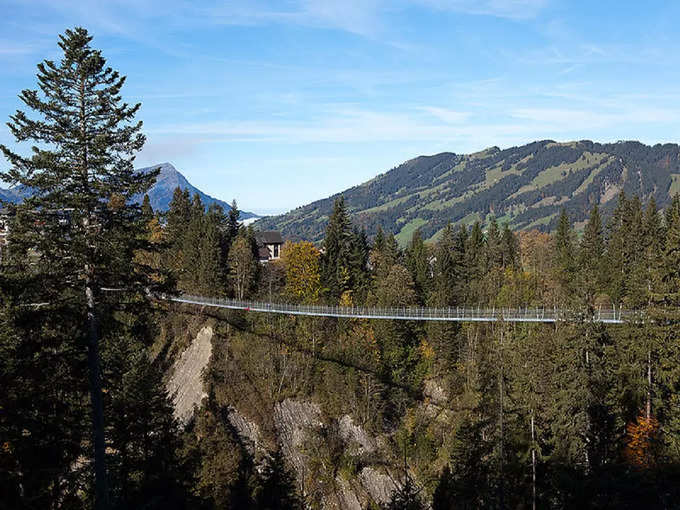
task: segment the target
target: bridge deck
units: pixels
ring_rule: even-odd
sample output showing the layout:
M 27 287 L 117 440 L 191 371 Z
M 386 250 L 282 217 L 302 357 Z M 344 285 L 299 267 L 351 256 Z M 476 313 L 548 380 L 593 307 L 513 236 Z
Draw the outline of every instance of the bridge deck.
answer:
M 307 316 L 368 319 L 461 322 L 524 322 L 553 323 L 558 321 L 579 320 L 615 324 L 620 324 L 633 317 L 631 312 L 620 309 L 597 310 L 593 315 L 585 316 L 566 310 L 543 308 L 510 309 L 506 308 L 475 308 L 453 307 L 436 308 L 428 307 L 385 308 L 373 307 L 349 307 L 318 305 L 305 305 L 248 301 L 187 295 L 176 297 L 168 296 L 164 299 L 176 302 L 204 306 L 257 312 Z

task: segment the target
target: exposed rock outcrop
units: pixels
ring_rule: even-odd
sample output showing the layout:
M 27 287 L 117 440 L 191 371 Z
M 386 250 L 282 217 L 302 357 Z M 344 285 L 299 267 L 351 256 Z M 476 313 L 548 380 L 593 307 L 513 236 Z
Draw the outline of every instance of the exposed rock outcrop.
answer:
M 373 453 L 377 450 L 377 441 L 363 430 L 360 426 L 355 425 L 351 416 L 345 415 L 338 421 L 339 431 L 340 435 L 345 442 L 350 443 L 355 443 L 358 447 L 358 451 L 352 453 L 359 455 Z
M 322 426 L 320 407 L 314 403 L 286 399 L 276 404 L 274 411 L 274 422 L 279 442 L 285 457 L 292 465 L 297 473 L 302 473 L 305 468 L 305 461 L 301 451 L 308 429 Z
M 388 503 L 391 497 L 393 492 L 397 489 L 397 485 L 390 475 L 383 473 L 372 467 L 365 467 L 360 471 L 359 478 L 362 485 L 370 495 L 373 500 L 382 505 Z
M 213 329 L 209 325 L 201 329 L 190 345 L 173 365 L 172 374 L 167 384 L 167 391 L 171 395 L 174 406 L 174 415 L 182 424 L 186 424 L 192 416 L 194 405 L 199 405 L 206 394 L 203 387 L 202 372 L 208 364 L 212 351 L 212 345 Z
M 305 445 L 319 430 L 328 425 L 324 421 L 320 407 L 315 403 L 287 399 L 275 405 L 274 414 L 274 422 L 279 443 L 285 457 L 300 479 L 309 473 L 309 459 L 305 451 Z M 382 466 L 366 466 L 352 479 L 345 479 L 339 473 L 335 478 L 333 494 L 329 493 L 324 497 L 322 508 L 359 510 L 366 507 L 371 501 L 380 505 L 388 503 L 397 485 L 388 471 Z M 355 424 L 350 415 L 344 415 L 337 422 L 339 435 L 349 455 L 356 457 L 375 456 L 380 459 L 381 441 L 367 433 L 363 428 Z
M 259 428 L 257 424 L 248 420 L 236 409 L 230 406 L 228 409 L 228 420 L 237 433 L 243 445 L 251 455 L 264 452 L 266 450 L 262 444 Z

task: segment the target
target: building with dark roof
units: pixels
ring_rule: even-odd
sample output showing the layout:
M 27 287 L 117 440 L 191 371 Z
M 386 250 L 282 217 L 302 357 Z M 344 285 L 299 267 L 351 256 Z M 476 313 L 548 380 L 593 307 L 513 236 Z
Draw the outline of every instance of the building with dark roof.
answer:
M 283 244 L 283 239 L 280 232 L 276 231 L 260 231 L 255 233 L 255 239 L 257 243 L 258 251 L 258 258 L 260 262 L 266 262 L 279 259 L 281 254 L 281 248 Z
M 2 257 L 2 253 L 5 246 L 7 242 L 7 238 L 9 234 L 10 214 L 7 208 L 0 208 L 0 260 Z

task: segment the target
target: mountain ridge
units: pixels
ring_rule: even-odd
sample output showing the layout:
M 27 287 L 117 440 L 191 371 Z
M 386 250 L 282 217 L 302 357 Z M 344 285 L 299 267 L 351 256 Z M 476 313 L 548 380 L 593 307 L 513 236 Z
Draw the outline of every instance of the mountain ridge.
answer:
M 300 207 L 281 215 L 263 218 L 255 223 L 258 228 L 280 230 L 289 239 L 321 240 L 334 200 L 342 194 L 354 222 L 373 236 L 379 227 L 394 233 L 401 244 L 406 244 L 415 230 L 420 228 L 425 238 L 435 239 L 448 222 L 469 224 L 477 220 L 486 221 L 493 215 L 516 230 L 538 229 L 548 231 L 555 227 L 559 211 L 563 206 L 577 226 L 586 219 L 593 205 L 599 205 L 605 217 L 612 212 L 619 191 L 638 195 L 645 201 L 653 195 L 661 209 L 668 204 L 672 194 L 680 191 L 680 145 L 667 143 L 651 146 L 635 141 L 624 141 L 604 144 L 585 140 L 558 143 L 552 140 L 543 140 L 501 150 L 494 146 L 472 154 L 441 153 L 413 158 L 363 183 L 331 196 Z
M 160 172 L 155 183 L 148 191 L 151 205 L 154 211 L 164 212 L 168 210 L 174 191 L 178 186 L 182 189 L 188 189 L 192 196 L 197 193 L 206 207 L 214 203 L 219 205 L 227 211 L 231 206 L 226 202 L 210 196 L 191 184 L 186 177 L 168 162 L 145 167 L 136 169 L 137 172 L 148 172 L 160 167 Z M 0 201 L 12 203 L 17 203 L 22 201 L 31 191 L 20 187 L 5 189 L 0 188 Z M 244 220 L 260 217 L 252 212 L 241 211 L 240 219 Z M 139 196 L 136 200 L 140 204 L 144 196 Z

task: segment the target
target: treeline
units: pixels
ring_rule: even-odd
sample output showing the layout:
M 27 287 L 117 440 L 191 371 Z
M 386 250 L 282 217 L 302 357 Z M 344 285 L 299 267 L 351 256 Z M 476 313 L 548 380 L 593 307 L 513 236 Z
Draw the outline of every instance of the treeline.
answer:
M 675 331 L 680 295 L 680 201 L 677 197 L 662 215 L 652 201 L 644 206 L 637 198 L 621 194 L 610 223 L 604 225 L 595 206 L 580 237 L 563 211 L 554 234 L 535 232 L 516 234 L 492 220 L 486 233 L 479 223 L 457 229 L 448 226 L 435 244 L 425 244 L 417 231 L 407 248 L 401 251 L 393 235 L 379 231 L 373 242 L 351 225 L 342 198 L 336 201 L 321 251 L 310 242 L 286 243 L 280 263 L 268 263 L 262 273 L 283 272 L 273 297 L 284 300 L 382 306 L 554 306 L 580 312 L 584 321 L 552 325 L 492 324 L 423 324 L 394 321 L 309 321 L 265 323 L 254 317 L 252 323 L 279 335 L 289 345 L 308 350 L 309 338 L 315 338 L 314 353 L 323 359 L 335 355 L 350 369 L 331 369 L 309 363 L 308 355 L 286 360 L 278 395 L 307 396 L 323 403 L 329 414 L 348 413 L 374 433 L 397 429 L 390 435 L 394 466 L 406 456 L 408 467 L 390 508 L 421 508 L 430 500 L 435 508 L 519 508 L 534 504 L 539 508 L 668 508 L 677 495 L 680 412 L 677 407 L 680 352 Z M 607 326 L 587 321 L 599 309 L 613 306 L 639 310 L 644 320 L 620 326 Z M 434 380 L 446 394 L 445 421 L 433 419 L 416 404 Z M 272 287 L 252 291 L 271 298 Z M 356 374 L 357 367 L 374 375 L 368 378 Z M 339 402 L 334 392 L 341 392 L 349 402 Z
M 604 226 L 598 207 L 594 207 L 580 233 L 575 230 L 564 210 L 560 214 L 555 232 L 551 234 L 534 231 L 513 233 L 506 222 L 501 227 L 492 216 L 485 232 L 480 222 L 455 228 L 449 224 L 435 243 L 425 243 L 417 230 L 405 250 L 401 250 L 393 235 L 379 230 L 371 245 L 365 232 L 351 226 L 342 198 L 337 200 L 319 255 L 319 289 L 315 294 L 328 303 L 350 299 L 358 305 L 373 299 L 381 277 L 392 271 L 407 270 L 416 304 L 432 306 L 558 307 L 580 311 L 619 308 L 638 310 L 660 302 L 672 264 L 671 259 L 674 225 L 673 212 L 678 205 L 677 196 L 663 215 L 658 211 L 653 199 L 644 207 L 638 198 L 621 193 L 610 221 Z M 289 243 L 286 247 L 289 253 L 297 252 L 306 243 Z M 284 261 L 290 262 L 290 258 L 284 249 Z

